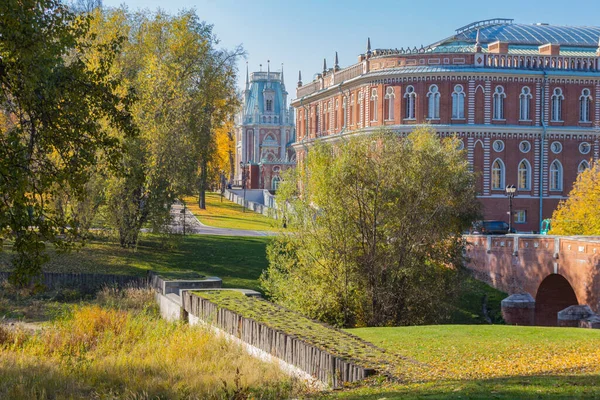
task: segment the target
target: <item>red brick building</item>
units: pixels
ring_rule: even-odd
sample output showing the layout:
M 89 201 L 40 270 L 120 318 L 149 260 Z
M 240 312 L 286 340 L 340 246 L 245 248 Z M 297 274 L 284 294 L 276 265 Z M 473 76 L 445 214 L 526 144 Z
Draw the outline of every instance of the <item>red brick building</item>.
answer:
M 560 200 L 566 198 L 578 173 L 599 157 L 600 119 L 600 27 L 566 27 L 543 24 L 523 25 L 504 18 L 475 22 L 456 30 L 455 34 L 427 47 L 402 49 L 371 49 L 369 40 L 366 53 L 360 55 L 357 64 L 341 69 L 336 60 L 333 68 L 324 67 L 312 82 L 305 84 L 299 79 L 296 99 L 291 102 L 296 111 L 297 142 L 293 146 L 300 161 L 312 141 L 319 139 L 331 140 L 360 131 L 367 132 L 387 126 L 401 133 L 408 133 L 418 124 L 431 124 L 442 136 L 457 135 L 462 141 L 466 156 L 478 174 L 478 188 L 486 219 L 508 220 L 508 201 L 505 194 L 505 185 L 514 185 L 518 188 L 514 203 L 514 226 L 519 232 L 539 231 L 540 218 L 549 218 Z

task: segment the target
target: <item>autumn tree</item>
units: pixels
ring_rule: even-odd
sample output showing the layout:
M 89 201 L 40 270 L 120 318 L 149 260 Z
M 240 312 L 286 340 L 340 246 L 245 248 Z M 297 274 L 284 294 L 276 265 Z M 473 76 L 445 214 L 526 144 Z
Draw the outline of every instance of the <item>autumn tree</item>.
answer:
M 112 73 L 122 80 L 124 89 L 136 92 L 137 100 L 132 110 L 134 121 L 140 132 L 137 137 L 124 140 L 124 152 L 121 163 L 123 173 L 112 176 L 106 183 L 106 201 L 109 211 L 109 219 L 118 232 L 122 247 L 136 247 L 140 229 L 145 223 L 162 230 L 170 218 L 170 207 L 177 198 L 184 194 L 196 192 L 203 175 L 209 181 L 210 167 L 220 168 L 222 163 L 215 129 L 224 127 L 232 108 L 228 102 L 228 88 L 221 83 L 235 81 L 235 69 L 230 69 L 235 60 L 235 54 L 215 49 L 217 41 L 212 32 L 212 26 L 200 21 L 194 11 L 183 11 L 174 16 L 161 11 L 154 13 L 146 11 L 131 13 L 124 9 L 95 11 L 94 26 L 98 42 L 102 43 L 114 36 L 122 36 L 126 38 Z
M 567 199 L 560 202 L 559 207 L 553 212 L 550 234 L 559 235 L 600 235 L 600 163 L 596 162 L 591 167 L 586 169 L 578 174 L 577 179 Z
M 45 257 L 45 247 L 48 242 L 64 250 L 80 238 L 76 213 L 58 212 L 55 201 L 67 191 L 73 200 L 84 198 L 90 165 L 96 165 L 100 152 L 108 162 L 114 162 L 120 153 L 120 140 L 111 132 L 119 132 L 120 137 L 128 137 L 135 132 L 129 112 L 132 97 L 127 92 L 117 93 L 118 80 L 108 73 L 120 48 L 121 41 L 117 37 L 100 47 L 90 42 L 90 18 L 72 14 L 61 2 L 54 0 L 5 0 L 0 3 L 0 112 L 2 116 L 0 128 L 0 235 L 13 241 L 15 273 L 12 278 L 23 284 L 29 277 L 40 273 Z M 97 55 L 95 62 L 91 64 L 87 58 L 92 52 Z
M 457 150 L 457 140 L 453 138 L 440 139 L 431 128 L 419 128 L 405 138 L 388 131 L 373 135 L 358 136 L 335 143 L 317 142 L 309 149 L 307 159 L 294 170 L 286 173 L 277 193 L 277 202 L 283 206 L 292 233 L 282 234 L 268 246 L 269 268 L 261 277 L 262 287 L 274 301 L 315 318 L 340 326 L 376 326 L 438 322 L 446 316 L 445 301 L 454 291 L 455 269 L 461 266 L 462 233 L 479 214 L 474 178 L 463 151 Z

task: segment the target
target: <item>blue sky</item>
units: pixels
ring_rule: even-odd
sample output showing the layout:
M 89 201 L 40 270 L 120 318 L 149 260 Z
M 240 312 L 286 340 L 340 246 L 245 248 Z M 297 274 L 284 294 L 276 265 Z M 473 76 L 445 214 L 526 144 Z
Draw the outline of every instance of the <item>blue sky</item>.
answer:
M 286 88 L 290 98 L 295 98 L 295 90 L 299 69 L 305 83 L 311 80 L 313 75 L 322 70 L 323 58 L 327 58 L 328 67 L 333 66 L 334 53 L 338 50 L 340 65 L 344 67 L 356 63 L 358 54 L 365 52 L 367 37 L 371 37 L 372 48 L 420 47 L 452 35 L 455 29 L 475 21 L 493 18 L 513 18 L 518 23 L 530 23 L 543 22 L 559 25 L 600 25 L 600 0 L 579 0 L 575 2 L 553 0 L 453 1 L 396 1 L 388 0 L 370 1 L 260 0 L 253 1 L 231 0 L 103 0 L 105 6 L 118 6 L 125 3 L 131 10 L 142 8 L 153 10 L 159 8 L 174 13 L 183 8 L 194 8 L 201 19 L 214 25 L 214 31 L 221 41 L 221 47 L 231 48 L 242 43 L 248 54 L 247 60 L 251 71 L 258 71 L 260 63 L 266 71 L 267 60 L 271 59 L 271 69 L 278 71 L 284 62 Z M 245 74 L 245 59 L 239 62 L 239 87 L 243 86 Z

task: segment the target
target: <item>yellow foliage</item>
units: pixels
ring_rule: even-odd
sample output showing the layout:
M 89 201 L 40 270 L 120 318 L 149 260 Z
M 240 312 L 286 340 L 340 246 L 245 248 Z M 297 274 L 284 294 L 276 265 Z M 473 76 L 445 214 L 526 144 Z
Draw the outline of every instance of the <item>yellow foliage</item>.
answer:
M 552 229 L 549 234 L 564 235 L 600 235 L 600 163 L 595 163 L 589 168 L 579 174 L 568 199 L 561 202 L 553 214 L 552 221 Z

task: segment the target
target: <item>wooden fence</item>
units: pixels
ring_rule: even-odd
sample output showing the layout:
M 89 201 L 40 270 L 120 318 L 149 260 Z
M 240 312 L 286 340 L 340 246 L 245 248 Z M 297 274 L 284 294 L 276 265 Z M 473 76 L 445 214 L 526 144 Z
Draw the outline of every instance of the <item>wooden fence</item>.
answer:
M 187 292 L 183 292 L 182 304 L 185 311 L 217 327 L 247 343 L 264 351 L 306 372 L 312 376 L 334 388 L 341 387 L 344 382 L 352 382 L 361 380 L 376 373 L 374 369 L 362 367 L 348 360 L 339 357 L 295 337 L 262 324 L 252 319 L 244 317 L 232 311 L 219 307 L 208 300 Z
M 31 283 L 40 283 L 50 290 L 62 288 L 72 288 L 77 289 L 83 292 L 94 292 L 106 286 L 127 287 L 147 288 L 150 280 L 146 277 L 123 275 L 97 274 L 77 273 L 53 273 L 45 272 L 37 278 L 33 278 Z M 10 279 L 11 272 L 0 272 L 0 281 L 4 281 Z

